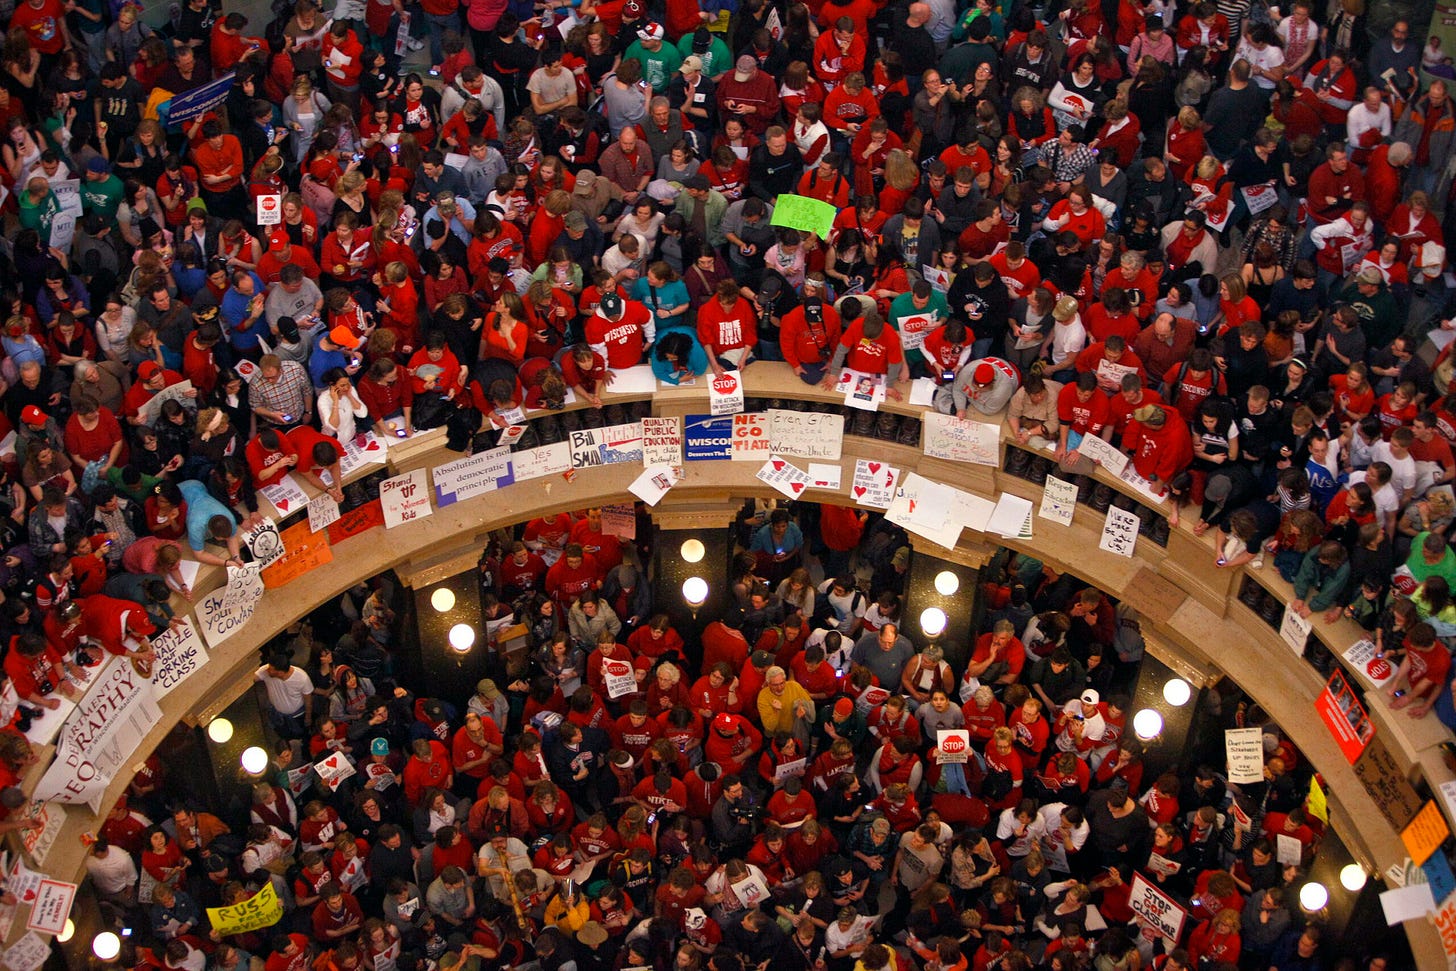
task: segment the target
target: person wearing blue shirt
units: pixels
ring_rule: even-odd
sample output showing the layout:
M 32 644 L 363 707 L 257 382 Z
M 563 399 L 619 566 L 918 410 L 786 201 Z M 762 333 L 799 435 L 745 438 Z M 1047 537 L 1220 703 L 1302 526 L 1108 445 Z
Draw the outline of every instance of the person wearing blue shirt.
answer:
M 657 378 L 666 384 L 677 385 L 703 374 L 708 366 L 706 354 L 694 333 L 685 327 L 674 327 L 658 334 L 656 343 L 649 357 L 651 368 Z
M 632 299 L 643 304 L 654 316 L 655 328 L 659 334 L 666 329 L 677 326 L 690 326 L 692 322 L 687 316 L 690 306 L 690 296 L 686 285 L 666 261 L 657 261 L 648 266 L 645 274 L 633 283 L 630 293 Z
M 775 586 L 799 565 L 804 544 L 804 538 L 799 526 L 793 522 L 787 509 L 777 508 L 771 513 L 769 522 L 758 528 L 753 537 L 748 552 L 755 554 L 757 560 L 756 573 L 767 581 L 771 590 Z
M 219 308 L 229 342 L 234 350 L 251 360 L 255 360 L 260 354 L 259 341 L 267 329 L 265 313 L 265 286 L 256 274 L 247 270 L 237 269 L 232 271 L 231 285 L 224 293 Z
M 235 515 L 209 492 L 205 484 L 196 480 L 184 480 L 176 486 L 187 504 L 186 525 L 189 544 L 199 562 L 222 566 L 233 565 L 242 567 L 241 540 Z M 210 552 L 205 547 L 209 542 L 226 547 L 230 556 L 224 558 Z
M 352 377 L 360 368 L 359 360 L 355 354 L 362 341 L 356 338 L 348 327 L 341 325 L 319 334 L 308 360 L 308 368 L 315 391 L 321 391 L 326 385 L 324 375 L 335 367 L 343 370 Z

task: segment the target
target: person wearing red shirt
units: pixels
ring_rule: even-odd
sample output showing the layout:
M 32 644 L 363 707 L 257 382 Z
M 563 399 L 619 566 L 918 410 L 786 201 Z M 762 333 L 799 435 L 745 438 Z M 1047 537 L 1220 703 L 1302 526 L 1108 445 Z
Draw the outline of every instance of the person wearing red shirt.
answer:
M 1311 221 L 1317 225 L 1322 225 L 1346 214 L 1353 203 L 1367 200 L 1365 178 L 1359 167 L 1351 163 L 1348 153 L 1341 143 L 1334 143 L 1326 151 L 1326 161 L 1313 170 L 1308 180 L 1308 208 Z
M 467 372 L 448 348 L 444 332 L 433 331 L 426 337 L 425 346 L 411 356 L 407 369 L 410 378 L 412 394 L 416 397 L 430 391 L 439 393 L 447 400 L 452 400 L 464 386 L 467 376 Z
M 830 91 L 851 73 L 863 71 L 866 63 L 866 46 L 862 33 L 856 32 L 854 21 L 848 17 L 839 17 L 832 29 L 820 33 L 814 46 L 811 63 L 815 74 Z
M 957 244 L 963 257 L 973 265 L 989 259 L 1003 248 L 1010 240 L 1010 228 L 1003 218 L 999 203 L 991 199 L 983 199 L 976 206 L 973 222 L 962 231 L 957 240 Z
M 382 265 L 380 272 L 373 275 L 373 282 L 380 292 L 376 312 L 377 327 L 393 331 L 396 337 L 396 352 L 401 355 L 412 355 L 419 346 L 419 292 L 417 284 L 411 279 L 407 265 L 401 260 Z
M 1006 715 L 1005 708 L 1001 701 L 995 698 L 994 694 L 987 685 L 975 691 L 962 707 L 966 728 L 970 735 L 973 744 L 978 745 L 990 741 L 995 730 L 1006 725 Z
M 724 280 L 717 285 L 715 299 L 703 304 L 698 310 L 697 335 L 707 355 L 709 364 L 714 374 L 721 376 L 726 369 L 736 369 L 746 366 L 751 360 L 758 340 L 757 327 L 757 307 L 752 303 L 740 298 L 738 280 Z
M 850 199 L 850 184 L 841 172 L 842 158 L 837 152 L 829 151 L 820 156 L 816 167 L 809 169 L 802 174 L 797 185 L 797 194 L 833 205 L 837 210 L 848 206 Z
M 1452 655 L 1436 637 L 1432 625 L 1422 622 L 1411 627 L 1404 641 L 1406 656 L 1384 689 L 1392 708 L 1410 707 L 1408 713 L 1411 717 L 1421 717 L 1430 709 L 1449 677 Z
M 363 45 L 345 20 L 340 19 L 334 21 L 323 42 L 323 64 L 327 77 L 329 91 L 335 103 L 342 102 L 357 110 L 359 101 L 358 92 L 359 82 L 363 69 Z
M 873 119 L 880 116 L 880 106 L 873 93 L 867 89 L 863 73 L 853 72 L 845 77 L 843 83 L 833 89 L 826 97 L 823 110 L 823 121 L 830 128 L 852 139 Z
M 334 230 L 325 237 L 321 247 L 319 264 L 324 275 L 323 283 L 331 281 L 335 284 L 353 284 L 369 281 L 377 265 L 377 257 L 368 233 L 360 231 L 358 216 L 346 211 L 334 221 Z
M 320 900 L 314 907 L 311 923 L 315 939 L 323 944 L 330 945 L 342 939 L 352 938 L 359 930 L 364 919 L 362 909 L 357 899 L 331 880 L 320 891 Z
M 997 622 L 991 632 L 980 636 L 966 670 L 966 676 L 980 679 L 985 683 L 1012 684 L 1018 679 L 1026 661 L 1026 650 L 1019 638 L 1015 636 L 1013 624 L 1005 620 Z
M 60 0 L 28 0 L 16 7 L 10 17 L 9 26 L 23 30 L 32 48 L 49 61 L 54 59 L 65 48 L 74 46 L 65 19 L 65 10 Z
M 644 350 L 655 341 L 655 326 L 652 315 L 641 302 L 624 299 L 617 291 L 603 294 L 596 311 L 585 324 L 585 339 L 590 349 L 601 357 L 609 368 L 616 369 L 628 368 L 642 363 Z
M 1127 343 L 1121 336 L 1113 335 L 1105 340 L 1091 344 L 1076 356 L 1075 363 L 1078 373 L 1090 373 L 1096 376 L 1098 388 L 1106 395 L 1120 390 L 1122 375 L 1129 373 L 1146 376 L 1141 362 L 1133 352 L 1127 349 Z
M 259 487 L 278 484 L 284 474 L 299 465 L 300 457 L 289 436 L 278 429 L 266 428 L 250 441 L 246 447 L 246 457 L 255 484 Z
M 286 948 L 282 950 L 275 949 L 265 962 L 264 971 L 305 971 L 310 965 L 310 942 L 304 934 L 292 933 L 282 938 L 286 943 Z
M 123 397 L 122 414 L 132 425 L 146 424 L 140 413 L 143 406 L 157 393 L 168 387 L 181 383 L 184 379 L 182 375 L 175 371 L 163 368 L 154 361 L 144 361 L 137 369 L 137 379 Z
M 1025 758 L 1028 763 L 1034 765 L 1040 761 L 1050 738 L 1050 724 L 1042 715 L 1042 703 L 1039 698 L 1032 696 L 1006 715 L 1006 726 L 1014 732 L 1016 748 Z
M 1151 487 L 1160 494 L 1165 491 L 1168 483 L 1191 464 L 1193 456 L 1192 443 L 1187 424 L 1181 420 L 1169 420 L 1168 412 L 1160 405 L 1145 405 L 1134 412 L 1123 437 L 1124 449 L 1132 453 L 1134 466 L 1138 473 L 1149 480 Z
M 452 781 L 452 768 L 448 751 L 441 742 L 430 739 L 416 739 L 412 746 L 412 755 L 405 767 L 403 774 L 404 796 L 412 808 L 419 803 L 426 789 L 449 789 Z
M 214 22 L 209 42 L 210 62 L 217 75 L 246 59 L 251 54 L 265 45 L 260 38 L 247 36 L 242 33 L 248 22 L 245 15 L 233 11 Z
M 216 386 L 220 370 L 213 349 L 221 339 L 221 331 L 215 323 L 201 325 L 184 339 L 183 358 L 183 376 L 201 393 L 210 394 Z
M 1013 301 L 1024 298 L 1041 283 L 1041 275 L 1039 269 L 1026 256 L 1024 245 L 1019 241 L 1011 241 L 1001 251 L 994 254 L 990 259 L 990 263 L 1000 276 L 1008 291 L 1009 298 Z
M 225 133 L 217 120 L 209 120 L 203 124 L 201 142 L 194 144 L 192 153 L 201 181 L 201 197 L 206 203 L 210 214 L 221 217 L 249 218 L 252 214 L 245 212 L 247 198 L 242 186 L 245 170 L 241 143 L 235 135 Z
M 1196 46 L 1202 46 L 1208 49 L 1208 61 L 1211 65 L 1219 63 L 1227 53 L 1230 35 L 1230 24 L 1226 16 L 1219 12 L 1217 5 L 1209 0 L 1205 0 L 1197 4 L 1178 22 L 1175 41 L 1178 47 L 1185 52 Z
M 1163 384 L 1169 391 L 1169 404 L 1175 407 L 1185 422 L 1193 422 L 1202 404 L 1211 397 L 1227 395 L 1227 388 L 1224 376 L 1216 367 L 1210 352 L 1203 348 L 1196 348 L 1185 362 L 1171 367 L 1162 377 Z
M 741 772 L 759 750 L 763 740 L 762 733 L 743 716 L 722 712 L 715 716 L 703 745 L 704 759 L 720 766 L 725 774 Z
M 984 750 L 986 777 L 982 792 L 990 809 L 999 811 L 1011 808 L 1020 802 L 1023 792 L 1024 770 L 1022 757 L 1015 749 L 1013 732 L 1007 727 L 1001 727 L 994 730 L 992 738 Z M 994 794 L 1001 792 L 999 798 Z
M 556 601 L 559 610 L 565 613 L 573 602 L 582 594 L 599 586 L 601 576 L 594 558 L 585 553 L 580 544 L 567 544 L 560 559 L 547 571 L 544 584 L 546 593 Z
M 833 305 L 823 300 L 823 281 L 811 277 L 805 279 L 804 300 L 780 320 L 780 346 L 784 359 L 806 384 L 817 384 L 824 376 L 826 367 L 842 335 L 842 325 L 839 313 Z
M 821 386 L 827 389 L 834 386 L 842 367 L 874 375 L 886 375 L 889 382 L 908 382 L 910 378 L 909 368 L 903 354 L 898 332 L 888 326 L 878 313 L 873 312 L 847 325 Z M 902 397 L 897 388 L 891 386 L 886 388 L 886 396 L 897 401 Z M 898 374 L 892 374 L 891 369 L 898 365 Z
M 1069 231 L 1076 235 L 1083 251 L 1088 250 L 1094 242 L 1102 238 L 1106 231 L 1106 222 L 1101 212 L 1092 205 L 1092 192 L 1083 185 L 1074 185 L 1068 192 L 1067 197 L 1057 202 L 1052 208 L 1042 226 L 1049 231 Z

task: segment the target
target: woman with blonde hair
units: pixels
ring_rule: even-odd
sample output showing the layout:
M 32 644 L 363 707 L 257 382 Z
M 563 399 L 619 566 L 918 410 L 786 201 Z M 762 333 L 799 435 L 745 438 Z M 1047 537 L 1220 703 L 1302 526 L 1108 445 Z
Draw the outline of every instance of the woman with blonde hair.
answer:
M 1164 159 L 1175 178 L 1185 180 L 1195 164 L 1205 156 L 1206 144 L 1203 133 L 1201 115 L 1192 105 L 1180 108 L 1174 122 L 1169 125 L 1164 150 Z
M 297 76 L 288 97 L 283 99 L 282 112 L 285 123 L 293 134 L 294 164 L 302 164 L 317 134 L 325 129 L 325 118 L 332 105 L 328 98 L 315 89 L 309 75 L 305 73 Z
M 904 202 L 913 196 L 920 180 L 921 172 L 910 153 L 902 149 L 891 149 L 886 157 L 884 171 L 885 187 L 880 196 L 880 212 L 897 213 L 903 210 Z
M 335 187 L 337 198 L 333 207 L 331 219 L 336 222 L 344 212 L 351 212 L 357 217 L 361 226 L 372 224 L 374 214 L 365 192 L 368 179 L 352 165 L 339 179 Z

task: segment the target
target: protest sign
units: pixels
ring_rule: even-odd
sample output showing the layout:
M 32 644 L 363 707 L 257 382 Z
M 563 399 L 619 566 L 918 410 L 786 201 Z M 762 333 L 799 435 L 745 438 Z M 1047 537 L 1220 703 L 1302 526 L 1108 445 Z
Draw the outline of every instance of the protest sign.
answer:
M 1378 654 L 1375 644 L 1368 639 L 1362 639 L 1350 647 L 1343 656 L 1348 665 L 1359 674 L 1373 687 L 1382 687 L 1394 676 L 1395 668 L 1388 660 Z
M 329 526 L 340 518 L 340 511 L 338 503 L 328 493 L 323 493 L 310 500 L 307 507 L 308 515 L 308 525 L 311 532 L 324 532 Z
M 1228 729 L 1224 731 L 1228 781 L 1238 784 L 1252 784 L 1263 781 L 1264 753 L 1261 728 L 1256 727 Z
M 1108 509 L 1099 545 L 1100 549 L 1130 558 L 1134 551 L 1141 519 L 1137 515 L 1110 505 Z
M 1128 461 L 1127 456 L 1108 442 L 1095 435 L 1085 435 L 1075 450 L 1080 456 L 1090 459 L 1103 467 L 1115 476 L 1120 476 Z
M 1308 637 L 1312 630 L 1312 622 L 1298 613 L 1291 604 L 1286 604 L 1280 628 L 1280 637 L 1299 655 L 1303 655 Z
M 264 519 L 241 534 L 242 543 L 252 555 L 254 563 L 264 568 L 283 555 L 284 550 L 283 543 L 276 524 L 272 520 Z
M 236 76 L 235 72 L 230 72 L 215 80 L 172 97 L 166 107 L 166 123 L 168 127 L 175 129 L 199 117 L 221 104 L 228 96 L 232 88 Z M 237 172 L 232 174 L 240 176 L 245 173 Z
M 774 204 L 770 225 L 790 228 L 813 233 L 826 240 L 831 233 L 838 210 L 831 204 L 820 200 L 794 194 L 780 194 Z
M 721 375 L 710 379 L 708 383 L 709 393 L 710 411 L 713 416 L 731 415 L 743 411 L 745 406 L 744 390 L 740 374 L 736 371 L 726 371 Z
M 781 787 L 788 779 L 801 777 L 805 774 L 807 766 L 807 759 L 801 758 L 775 765 L 773 783 L 775 787 Z
M 632 503 L 602 505 L 601 510 L 601 528 L 604 535 L 616 536 L 622 539 L 631 540 L 636 539 L 636 517 L 634 505 Z
M 34 798 L 72 804 L 86 803 L 96 809 L 110 781 L 161 718 L 151 680 L 140 676 L 126 658 L 113 655 L 93 678 L 91 687 L 68 718 L 57 738 L 55 759 L 35 790 Z
M 790 499 L 799 497 L 811 482 L 807 473 L 778 456 L 774 456 L 757 471 L 756 477 Z
M 21 831 L 22 843 L 27 854 L 36 865 L 43 865 L 66 821 L 66 811 L 61 805 L 48 803 L 38 800 L 32 800 L 27 807 L 26 816 L 28 821 L 38 820 L 40 824 L 38 828 L 27 827 Z
M 1372 737 L 1375 731 L 1364 706 L 1346 680 L 1343 669 L 1337 669 L 1330 677 L 1325 688 L 1315 700 L 1316 710 L 1347 760 L 1352 765 L 1357 761 Z
M 944 764 L 967 763 L 970 746 L 968 730 L 962 729 L 939 729 L 937 737 L 937 764 Z
M 432 516 L 432 510 L 426 469 L 416 469 L 406 473 L 383 481 L 380 485 L 380 500 L 386 529 Z
M 569 444 L 564 441 L 512 453 L 512 476 L 515 482 L 522 482 L 550 475 L 563 473 L 571 469 L 571 454 Z
M 572 469 L 599 467 L 605 464 L 602 454 L 602 438 L 600 429 L 580 429 L 569 433 L 569 444 Z
M 27 928 L 34 931 L 56 935 L 62 932 L 71 911 L 78 888 L 77 884 L 56 880 L 46 877 L 40 881 L 30 915 L 27 921 Z
M 263 194 L 255 197 L 255 221 L 260 227 L 280 224 L 282 220 L 281 204 L 282 196 L 278 194 Z
M 1000 426 L 931 412 L 925 414 L 923 424 L 923 453 L 930 457 L 990 466 L 998 465 Z
M 771 421 L 767 415 L 760 413 L 742 413 L 733 415 L 733 427 L 730 457 L 732 461 L 763 461 L 774 453 L 771 438 Z
M 687 461 L 728 460 L 731 456 L 732 421 L 730 415 L 688 415 L 684 427 L 684 456 Z
M 187 393 L 194 390 L 191 381 L 185 379 L 174 384 L 168 385 L 154 394 L 138 407 L 138 414 L 145 424 L 154 425 L 160 415 L 160 409 L 165 402 L 171 400 L 177 400 L 186 406 L 194 403 Z
M 640 463 L 643 455 L 643 430 L 640 422 L 630 422 L 609 426 L 600 431 L 602 460 L 605 464 L 632 463 Z
M 50 956 L 52 947 L 50 942 L 32 930 L 5 950 L 3 959 L 5 966 L 10 971 L 35 971 L 43 965 Z
M 851 494 L 856 501 L 863 505 L 887 510 L 894 497 L 894 486 L 900 472 L 884 462 L 859 459 L 856 463 L 854 476 L 851 487 Z
M 382 504 L 377 498 L 353 509 L 341 512 L 339 519 L 328 527 L 327 534 L 331 547 L 383 525 Z
M 870 374 L 844 367 L 839 375 L 834 391 L 843 396 L 845 406 L 868 411 L 878 411 L 878 405 L 886 399 L 885 375 Z
M 1170 947 L 1176 946 L 1187 915 L 1185 911 L 1170 897 L 1145 880 L 1141 874 L 1134 873 L 1129 900 L 1129 905 L 1139 922 L 1169 942 Z
M 661 465 L 680 466 L 683 462 L 683 438 L 681 422 L 678 417 L 647 417 L 642 420 L 643 442 L 643 452 L 642 459 L 644 466 Z
M 207 908 L 207 913 L 212 930 L 220 936 L 239 934 L 260 930 L 275 925 L 283 916 L 283 906 L 275 891 L 272 882 L 263 884 L 259 891 L 241 903 L 225 907 Z
M 331 562 L 333 558 L 326 533 L 314 532 L 307 521 L 300 521 L 287 529 L 283 534 L 285 554 L 262 571 L 262 578 L 265 588 L 272 589 L 282 586 L 300 577 L 321 565 Z
M 812 412 L 800 412 L 771 408 L 767 413 L 773 452 L 781 455 L 813 459 L 836 460 L 840 458 L 844 427 L 843 415 Z
M 810 462 L 807 471 L 811 479 L 811 487 L 836 491 L 840 489 L 842 469 L 838 464 L 816 463 Z
M 240 575 L 239 585 L 229 594 L 229 587 L 220 588 L 205 595 L 197 607 L 197 614 L 202 623 L 202 634 L 209 648 L 216 649 L 221 643 L 234 634 L 251 618 L 264 591 L 261 573 L 249 571 Z
M 629 486 L 629 491 L 648 505 L 653 507 L 679 480 L 679 473 L 675 467 L 662 465 L 647 467 Z
M 602 670 L 609 699 L 613 700 L 635 692 L 637 686 L 633 664 L 628 661 L 617 659 L 609 658 L 602 661 Z
M 1075 484 L 1050 475 L 1046 479 L 1043 496 L 1038 512 L 1039 518 L 1049 519 L 1066 526 L 1072 525 L 1076 504 L 1078 490 Z
M 170 627 L 150 639 L 158 659 L 153 667 L 153 680 L 156 696 L 162 698 L 202 667 L 208 661 L 208 654 L 197 631 L 188 620 L 183 619 L 179 625 Z
M 497 447 L 434 467 L 432 471 L 436 505 L 442 507 L 494 491 L 500 486 L 511 484 L 511 453 L 508 447 Z
M 1421 865 L 1434 853 L 1438 850 L 1450 833 L 1444 814 L 1433 800 L 1427 800 L 1420 811 L 1401 832 L 1401 840 L 1414 863 Z
M 280 515 L 285 516 L 295 512 L 307 505 L 308 499 L 307 495 L 290 473 L 284 473 L 274 483 L 263 486 L 258 490 L 274 507 Z

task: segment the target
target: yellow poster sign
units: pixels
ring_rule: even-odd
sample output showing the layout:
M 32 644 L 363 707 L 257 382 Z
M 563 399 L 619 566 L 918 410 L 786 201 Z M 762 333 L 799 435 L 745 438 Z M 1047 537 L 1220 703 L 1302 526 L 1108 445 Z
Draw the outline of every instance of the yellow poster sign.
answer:
M 241 903 L 229 906 L 206 909 L 213 930 L 222 936 L 249 932 L 269 927 L 278 922 L 283 914 L 283 906 L 271 882 L 266 884 L 254 895 Z

